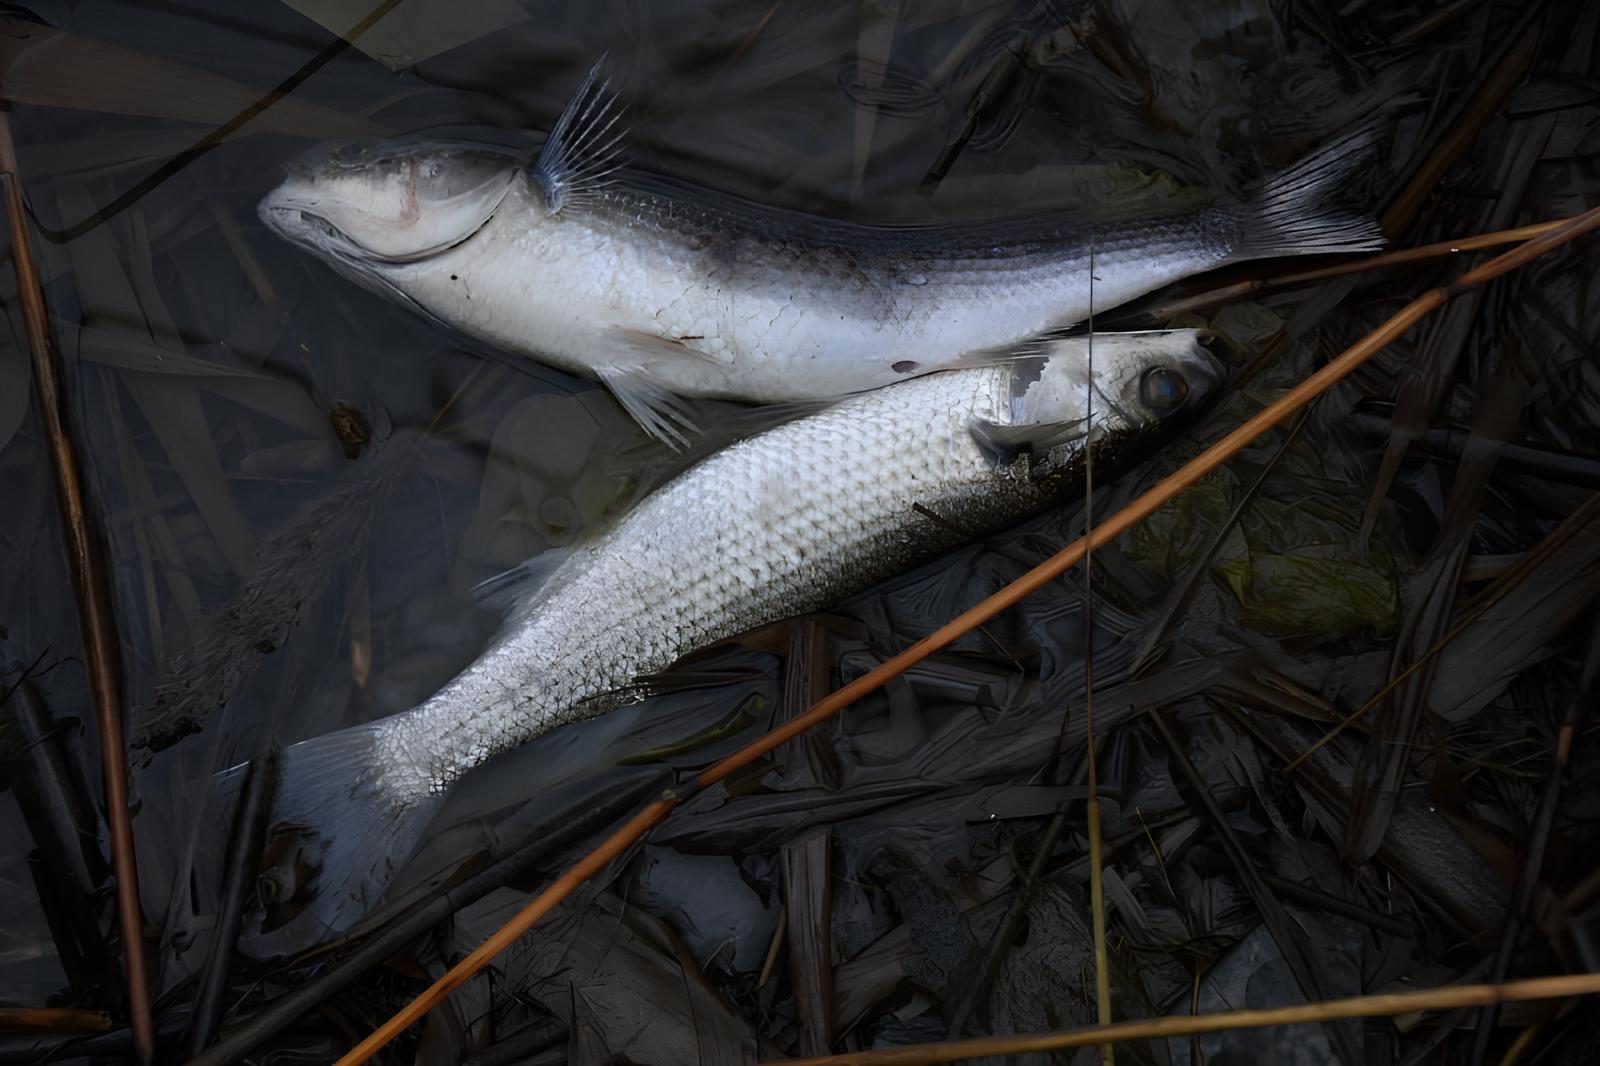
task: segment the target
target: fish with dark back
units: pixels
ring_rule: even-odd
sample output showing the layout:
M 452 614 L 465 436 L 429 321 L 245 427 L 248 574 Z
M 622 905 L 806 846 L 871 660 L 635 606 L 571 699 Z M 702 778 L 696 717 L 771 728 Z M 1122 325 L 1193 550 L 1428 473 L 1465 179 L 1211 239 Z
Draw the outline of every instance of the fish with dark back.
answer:
M 1064 330 L 1101 311 L 1188 275 L 1247 258 L 1375 249 L 1382 241 L 1374 221 L 1339 204 L 1372 139 L 1370 127 L 1343 137 L 1263 184 L 1251 199 L 1155 217 L 1090 218 L 1081 212 L 918 226 L 865 225 L 763 207 L 624 168 L 617 107 L 595 67 L 533 160 L 481 145 L 391 142 L 327 147 L 299 161 L 258 209 L 269 227 L 355 280 L 467 335 L 602 381 L 648 432 L 675 446 L 696 430 L 680 397 L 837 402 L 728 447 L 691 467 L 594 540 L 534 559 L 500 587 L 511 606 L 499 635 L 471 666 L 413 710 L 287 748 L 275 803 L 280 882 L 301 912 L 276 928 L 266 900 L 244 945 L 267 955 L 346 928 L 374 903 L 457 778 L 498 753 L 646 694 L 645 679 L 691 652 L 758 626 L 825 607 L 968 540 L 995 532 L 1079 490 L 1086 465 L 1127 466 L 1218 392 L 1222 372 L 1197 330 L 1062 338 Z
M 260 201 L 259 215 L 272 230 L 364 285 L 494 347 L 601 380 L 649 433 L 678 445 L 695 429 L 680 397 L 723 397 L 759 402 L 830 399 L 936 371 L 989 362 L 1090 317 L 1090 262 L 1094 262 L 1093 310 L 1107 310 L 1186 276 L 1252 258 L 1373 250 L 1383 243 L 1375 221 L 1341 203 L 1350 178 L 1369 160 L 1373 129 L 1361 126 L 1262 184 L 1247 202 L 1211 205 L 1152 217 L 1097 217 L 1078 209 L 987 220 L 913 225 L 862 224 L 759 205 L 628 168 L 615 103 L 596 65 L 533 160 L 471 143 L 387 141 L 324 146 L 291 165 L 289 177 Z

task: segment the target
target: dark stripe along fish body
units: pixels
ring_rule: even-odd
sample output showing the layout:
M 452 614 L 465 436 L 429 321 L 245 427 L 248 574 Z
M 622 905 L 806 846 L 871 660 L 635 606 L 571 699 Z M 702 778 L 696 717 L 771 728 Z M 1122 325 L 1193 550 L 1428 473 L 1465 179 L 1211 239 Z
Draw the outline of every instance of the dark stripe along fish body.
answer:
M 1154 217 L 1092 220 L 1088 211 L 1038 213 L 990 221 L 919 225 L 867 225 L 770 208 L 622 168 L 603 91 L 591 81 L 580 91 L 532 168 L 505 151 L 456 145 L 373 145 L 309 159 L 261 202 L 260 215 L 274 230 L 363 283 L 442 323 L 501 348 L 603 380 L 640 423 L 663 440 L 681 443 L 694 427 L 673 396 L 710 396 L 762 402 L 829 399 L 921 374 L 990 360 L 1183 277 L 1246 259 L 1375 249 L 1383 243 L 1375 221 L 1339 202 L 1375 139 L 1369 127 L 1347 135 L 1263 184 L 1249 200 Z

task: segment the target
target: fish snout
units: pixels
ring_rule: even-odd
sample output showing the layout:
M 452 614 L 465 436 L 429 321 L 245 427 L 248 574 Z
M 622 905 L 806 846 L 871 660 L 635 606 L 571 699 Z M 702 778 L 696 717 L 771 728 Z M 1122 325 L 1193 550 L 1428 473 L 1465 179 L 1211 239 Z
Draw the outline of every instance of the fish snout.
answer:
M 282 185 L 266 193 L 257 204 L 257 216 L 270 229 L 281 234 L 285 234 L 295 228 L 301 220 L 299 207 L 286 194 Z
M 1216 332 L 1204 328 L 1195 330 L 1195 360 L 1199 373 L 1204 379 L 1205 391 L 1208 395 L 1220 389 L 1228 379 L 1226 356 L 1229 350 L 1227 342 Z
M 293 181 L 286 181 L 263 196 L 257 205 L 257 216 L 270 231 L 293 243 L 303 244 L 313 242 L 314 234 L 327 224 L 316 211 L 321 199 Z

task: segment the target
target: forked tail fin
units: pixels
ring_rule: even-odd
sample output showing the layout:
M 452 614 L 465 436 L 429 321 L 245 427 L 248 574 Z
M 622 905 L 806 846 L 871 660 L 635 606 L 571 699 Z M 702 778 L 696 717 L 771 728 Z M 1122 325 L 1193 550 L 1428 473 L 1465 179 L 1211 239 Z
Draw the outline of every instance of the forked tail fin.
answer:
M 373 908 L 396 873 L 415 848 L 442 798 L 429 792 L 426 774 L 393 762 L 397 754 L 381 742 L 385 720 L 302 741 L 282 752 L 261 881 L 261 904 L 247 917 L 239 948 L 260 959 L 295 952 L 338 935 Z
M 1247 203 L 1227 210 L 1239 229 L 1229 259 L 1234 261 L 1295 255 L 1361 252 L 1382 249 L 1385 240 L 1375 218 L 1352 205 L 1352 186 L 1358 185 L 1362 169 L 1373 165 L 1378 128 L 1368 122 L 1338 138 L 1286 170 L 1266 180 Z

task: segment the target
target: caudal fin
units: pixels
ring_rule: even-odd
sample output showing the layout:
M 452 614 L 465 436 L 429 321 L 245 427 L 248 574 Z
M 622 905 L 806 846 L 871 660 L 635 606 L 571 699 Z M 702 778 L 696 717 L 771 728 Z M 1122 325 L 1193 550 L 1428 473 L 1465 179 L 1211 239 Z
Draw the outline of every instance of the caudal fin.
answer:
M 1248 202 L 1229 211 L 1238 226 L 1238 236 L 1229 258 L 1237 260 L 1311 254 L 1347 253 L 1382 249 L 1385 241 L 1375 218 L 1352 205 L 1353 191 L 1364 169 L 1374 164 L 1377 128 L 1370 122 L 1340 137 L 1298 163 L 1264 182 Z
M 246 954 L 266 958 L 295 952 L 337 936 L 371 910 L 418 842 L 440 801 L 428 791 L 426 775 L 392 761 L 396 756 L 380 743 L 385 722 L 381 721 L 314 738 L 289 747 L 282 753 L 261 877 L 260 905 L 247 917 L 239 945 Z

